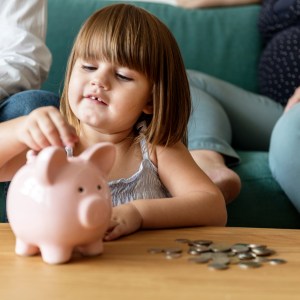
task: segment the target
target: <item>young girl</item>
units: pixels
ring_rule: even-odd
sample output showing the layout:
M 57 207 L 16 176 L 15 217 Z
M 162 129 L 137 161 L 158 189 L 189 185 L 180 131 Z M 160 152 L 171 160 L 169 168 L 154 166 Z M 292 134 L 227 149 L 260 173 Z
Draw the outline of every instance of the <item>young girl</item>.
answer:
M 82 27 L 76 40 L 69 59 L 61 102 L 61 114 L 55 107 L 39 108 L 27 116 L 0 124 L 0 136 L 3 140 L 0 152 L 0 180 L 10 180 L 14 174 L 25 162 L 25 152 L 30 148 L 38 151 L 51 145 L 73 146 L 73 154 L 78 155 L 86 148 L 98 142 L 112 142 L 116 147 L 116 160 L 109 177 L 109 183 L 112 191 L 114 208 L 111 224 L 105 239 L 110 240 L 132 233 L 141 228 L 162 228 L 207 225 L 224 225 L 226 221 L 226 209 L 224 199 L 220 191 L 199 168 L 194 161 L 183 143 L 190 111 L 190 97 L 188 83 L 183 62 L 176 41 L 166 26 L 155 17 L 141 8 L 126 4 L 116 4 L 102 9 L 93 14 Z

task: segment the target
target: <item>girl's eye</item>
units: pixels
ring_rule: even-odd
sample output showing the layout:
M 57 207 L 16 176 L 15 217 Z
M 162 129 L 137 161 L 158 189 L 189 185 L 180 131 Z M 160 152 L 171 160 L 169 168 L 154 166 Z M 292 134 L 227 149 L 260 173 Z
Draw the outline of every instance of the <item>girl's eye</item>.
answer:
M 97 68 L 93 66 L 89 65 L 82 65 L 81 69 L 82 68 L 84 70 L 89 71 L 93 71 L 97 70 Z
M 129 77 L 123 75 L 119 73 L 116 73 L 117 78 L 118 78 L 123 81 L 132 81 L 133 79 Z

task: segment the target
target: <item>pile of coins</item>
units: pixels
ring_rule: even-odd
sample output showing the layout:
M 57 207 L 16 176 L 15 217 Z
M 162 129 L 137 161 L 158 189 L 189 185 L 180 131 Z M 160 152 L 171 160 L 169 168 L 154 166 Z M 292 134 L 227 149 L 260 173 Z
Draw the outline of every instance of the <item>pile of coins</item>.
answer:
M 230 265 L 236 265 L 244 269 L 257 268 L 261 267 L 264 263 L 268 263 L 272 265 L 276 265 L 286 263 L 284 259 L 270 257 L 276 252 L 265 245 L 253 244 L 238 243 L 231 245 L 227 245 L 219 243 L 215 243 L 209 240 L 198 240 L 176 239 L 177 242 L 188 245 L 187 253 L 189 256 L 188 261 L 197 264 L 207 264 L 209 269 L 216 270 L 224 270 L 228 269 Z M 171 248 L 169 247 L 164 248 L 158 247 L 160 248 L 152 248 L 148 249 L 148 253 L 155 254 L 160 253 L 164 254 L 166 259 L 174 259 L 182 257 L 184 252 L 182 248 L 176 247 Z

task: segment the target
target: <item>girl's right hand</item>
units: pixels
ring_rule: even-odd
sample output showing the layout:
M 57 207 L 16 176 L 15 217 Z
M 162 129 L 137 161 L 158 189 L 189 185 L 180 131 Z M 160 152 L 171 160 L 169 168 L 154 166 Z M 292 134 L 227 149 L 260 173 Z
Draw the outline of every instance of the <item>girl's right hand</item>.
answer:
M 21 142 L 25 144 L 30 148 L 36 151 L 39 151 L 46 147 L 51 146 L 72 146 L 78 141 L 78 137 L 73 127 L 67 123 L 57 108 L 49 106 L 45 107 L 42 107 L 32 111 L 29 115 L 25 117 L 25 121 L 20 127 L 18 131 L 18 138 Z

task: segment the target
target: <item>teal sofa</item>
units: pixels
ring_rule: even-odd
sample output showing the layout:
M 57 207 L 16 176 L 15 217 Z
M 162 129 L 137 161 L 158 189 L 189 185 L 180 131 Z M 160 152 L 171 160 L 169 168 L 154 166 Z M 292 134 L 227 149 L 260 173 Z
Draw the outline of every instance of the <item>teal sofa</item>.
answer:
M 197 9 L 189 10 L 165 4 L 142 2 L 131 2 L 132 4 L 140 6 L 153 13 L 165 23 L 173 33 L 181 49 L 186 68 L 198 70 L 228 81 L 250 91 L 258 91 L 257 78 L 257 66 L 262 47 L 257 26 L 257 21 L 260 9 L 260 5 L 248 5 L 225 8 Z M 251 149 L 238 150 L 243 162 L 234 169 L 242 178 L 242 191 L 236 200 L 228 205 L 228 226 L 251 227 L 287 228 L 300 228 L 300 216 L 271 175 L 268 165 L 268 152 L 256 152 Z M 117 2 L 118 1 L 84 0 L 48 0 L 49 11 L 48 16 L 48 28 L 47 43 L 53 55 L 53 64 L 48 79 L 43 85 L 43 89 L 58 93 L 62 91 L 63 80 L 67 59 L 74 39 L 81 25 L 88 16 L 101 7 Z M 3 221 L 4 199 L 1 199 L 1 215 Z

